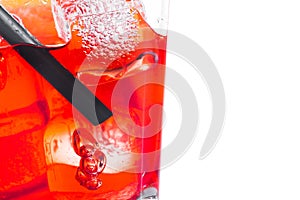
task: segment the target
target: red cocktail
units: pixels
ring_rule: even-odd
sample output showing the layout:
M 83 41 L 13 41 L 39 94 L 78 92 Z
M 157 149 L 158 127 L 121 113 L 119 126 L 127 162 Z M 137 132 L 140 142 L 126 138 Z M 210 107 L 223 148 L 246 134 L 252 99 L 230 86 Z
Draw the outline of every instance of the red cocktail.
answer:
M 45 48 L 70 72 L 94 94 L 114 115 L 99 125 L 92 124 L 73 106 L 3 39 L 1 40 L 0 59 L 0 95 L 1 99 L 0 110 L 0 158 L 3 164 L 0 165 L 0 199 L 14 198 L 19 199 L 140 199 L 144 196 L 157 196 L 161 139 L 162 105 L 163 103 L 166 37 L 155 32 L 145 20 L 145 13 L 140 1 L 54 1 L 50 3 L 32 2 L 26 5 L 19 1 L 10 4 L 7 8 L 45 47 L 36 48 Z M 76 83 L 72 92 L 76 98 Z

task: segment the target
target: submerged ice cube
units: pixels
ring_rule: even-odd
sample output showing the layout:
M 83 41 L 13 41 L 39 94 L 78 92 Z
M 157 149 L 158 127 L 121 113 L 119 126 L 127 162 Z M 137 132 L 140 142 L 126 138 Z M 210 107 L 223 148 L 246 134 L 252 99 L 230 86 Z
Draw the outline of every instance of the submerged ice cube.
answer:
M 99 126 L 89 128 L 91 135 L 87 137 L 93 137 L 93 139 L 87 138 L 84 133 L 79 141 L 76 137 L 76 134 L 77 130 L 85 130 L 69 122 L 65 119 L 61 118 L 57 118 L 49 123 L 46 132 L 45 130 L 44 140 L 46 160 L 48 165 L 63 164 L 78 167 L 81 158 L 87 158 L 93 155 L 96 156 L 101 162 L 101 153 L 106 156 L 105 163 L 106 167 L 104 169 L 103 163 L 100 165 L 101 173 L 103 169 L 103 173 L 115 173 L 123 171 L 131 171 L 140 166 L 136 166 L 141 155 L 133 153 L 138 150 L 137 144 L 132 137 L 129 136 L 118 128 L 113 118 L 109 119 Z M 83 147 L 91 148 L 91 154 L 88 155 L 83 153 Z M 80 131 L 81 135 L 84 132 Z

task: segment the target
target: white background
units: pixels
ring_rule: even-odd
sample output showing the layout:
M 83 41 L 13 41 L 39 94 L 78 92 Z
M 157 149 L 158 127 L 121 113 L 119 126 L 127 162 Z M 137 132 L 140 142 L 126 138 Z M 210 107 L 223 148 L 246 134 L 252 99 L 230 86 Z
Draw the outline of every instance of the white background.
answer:
M 189 200 L 193 199 L 206 200 L 255 200 L 280 199 L 295 200 L 300 198 L 300 90 L 300 2 L 296 0 L 215 0 L 203 1 L 187 0 L 183 1 L 171 0 L 170 9 L 170 29 L 184 34 L 199 44 L 209 55 L 214 62 L 222 78 L 226 95 L 226 118 L 222 135 L 216 147 L 210 155 L 203 160 L 198 160 L 201 147 L 208 129 L 211 115 L 211 106 L 208 92 L 201 78 L 197 80 L 201 86 L 197 95 L 199 99 L 200 121 L 197 137 L 191 147 L 180 160 L 171 166 L 161 171 L 161 181 L 160 194 L 161 200 Z M 174 114 L 167 114 L 167 127 L 164 133 L 164 144 L 170 143 L 177 133 L 169 128 L 172 124 L 176 125 L 178 120 Z M 174 101 L 167 94 L 166 103 Z

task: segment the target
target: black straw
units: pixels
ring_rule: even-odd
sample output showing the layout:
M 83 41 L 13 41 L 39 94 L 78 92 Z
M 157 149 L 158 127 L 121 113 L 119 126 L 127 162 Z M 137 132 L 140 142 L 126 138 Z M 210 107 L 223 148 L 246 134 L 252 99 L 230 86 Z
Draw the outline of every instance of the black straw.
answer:
M 41 75 L 76 108 L 94 125 L 98 125 L 107 119 L 112 116 L 112 112 L 87 88 L 77 79 L 53 57 L 46 48 L 42 48 L 42 44 L 22 26 L 0 5 L 0 34 L 7 42 L 11 44 L 16 51 Z M 73 90 L 75 84 L 76 94 L 73 97 Z

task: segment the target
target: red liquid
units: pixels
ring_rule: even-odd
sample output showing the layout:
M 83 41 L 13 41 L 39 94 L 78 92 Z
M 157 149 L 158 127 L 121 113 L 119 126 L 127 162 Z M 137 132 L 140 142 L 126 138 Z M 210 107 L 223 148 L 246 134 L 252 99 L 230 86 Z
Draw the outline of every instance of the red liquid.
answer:
M 163 105 L 163 90 L 166 38 L 156 34 L 143 20 L 140 15 L 136 13 L 135 17 L 138 21 L 139 43 L 134 50 L 115 59 L 112 63 L 108 63 L 105 57 L 102 61 L 107 63 L 107 70 L 100 78 L 98 73 L 88 73 L 82 72 L 87 62 L 86 49 L 82 47 L 82 41 L 77 32 L 72 32 L 72 40 L 62 48 L 50 50 L 52 55 L 75 76 L 79 78 L 109 109 L 117 110 L 113 117 L 96 127 L 93 126 L 70 105 L 49 83 L 44 80 L 21 58 L 10 48 L 5 48 L 0 51 L 9 62 L 10 69 L 21 67 L 30 72 L 31 76 L 23 73 L 19 75 L 20 82 L 14 82 L 12 75 L 16 72 L 10 72 L 5 87 L 1 91 L 1 75 L 0 79 L 0 98 L 5 104 L 0 103 L 0 130 L 9 129 L 10 132 L 3 135 L 3 131 L 0 132 L 0 160 L 7 164 L 0 164 L 0 199 L 132 199 L 136 199 L 145 187 L 158 187 L 159 171 L 158 171 L 161 141 L 161 129 L 162 111 L 154 109 L 152 118 L 150 113 L 154 104 Z M 107 166 L 99 176 L 103 184 L 96 190 L 90 190 L 82 186 L 75 178 L 76 171 L 79 166 L 80 157 L 74 153 L 71 139 L 73 132 L 76 128 L 85 128 L 91 131 L 93 136 L 99 143 L 101 150 L 106 154 L 112 149 L 125 153 L 128 159 L 124 160 L 128 166 L 124 168 L 121 164 L 113 166 L 109 163 L 118 162 L 122 163 L 117 154 L 107 155 Z M 46 38 L 40 37 L 46 35 L 39 33 L 42 29 L 34 30 L 33 24 L 23 19 L 24 25 L 36 35 L 43 43 L 51 38 L 52 29 L 47 29 L 50 36 Z M 43 19 L 51 24 L 52 20 L 46 18 L 52 15 L 47 7 L 43 10 L 32 7 L 31 13 L 43 13 Z M 101 58 L 95 61 L 89 60 L 89 64 L 95 70 L 101 62 Z M 143 52 L 151 52 L 158 57 L 157 61 L 152 55 L 144 55 L 142 59 L 136 60 Z M 7 113 L 13 125 L 7 126 L 1 122 L 7 120 Z M 19 124 L 26 123 L 29 118 L 28 126 L 21 130 Z M 120 79 L 126 83 L 126 88 L 118 85 Z M 157 152 L 149 157 L 144 157 L 142 153 L 149 153 Z M 133 127 L 146 127 L 150 124 L 152 128 L 139 129 Z M 36 78 L 38 84 L 32 82 L 31 75 Z M 125 96 L 130 96 L 130 101 L 124 101 Z M 27 19 L 19 12 L 18 17 Z M 142 68 L 142 64 L 149 67 Z M 141 83 L 136 82 L 143 79 Z M 114 95 L 117 89 L 118 94 Z M 132 90 L 132 94 L 127 94 Z M 25 167 L 27 171 L 22 170 Z M 156 83 L 152 83 L 154 79 Z M 8 149 L 8 153 L 4 153 Z
M 9 196 L 25 192 L 36 186 L 33 182 L 40 183 L 41 177 L 45 177 L 46 169 L 45 156 L 43 148 L 43 135 L 46 125 L 49 120 L 49 109 L 46 101 L 42 94 L 41 85 L 41 80 L 38 74 L 34 71 L 26 64 L 20 62 L 20 59 L 14 51 L 10 48 L 0 49 L 1 60 L 0 66 L 2 74 L 1 85 L 3 86 L 0 90 L 0 167 L 0 199 L 4 199 Z

